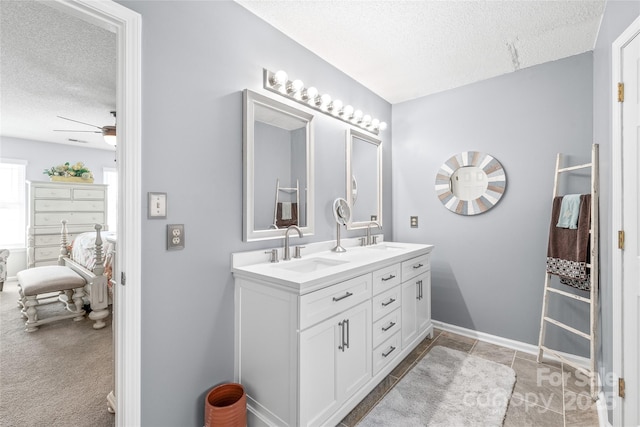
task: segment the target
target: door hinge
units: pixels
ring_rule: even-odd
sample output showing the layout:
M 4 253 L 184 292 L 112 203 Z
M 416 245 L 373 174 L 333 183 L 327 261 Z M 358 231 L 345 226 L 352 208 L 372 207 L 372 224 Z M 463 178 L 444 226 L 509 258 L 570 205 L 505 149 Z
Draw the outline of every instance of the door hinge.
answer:
M 624 250 L 625 236 L 625 234 L 623 230 L 619 230 L 618 233 L 618 248 Z
M 121 272 L 121 278 L 120 282 L 123 287 L 126 283 L 126 276 L 124 272 Z
M 618 82 L 618 102 L 624 102 L 624 83 L 620 82 L 619 84 Z
M 625 382 L 624 378 L 619 378 L 618 381 L 618 393 L 619 397 L 624 398 L 625 398 Z

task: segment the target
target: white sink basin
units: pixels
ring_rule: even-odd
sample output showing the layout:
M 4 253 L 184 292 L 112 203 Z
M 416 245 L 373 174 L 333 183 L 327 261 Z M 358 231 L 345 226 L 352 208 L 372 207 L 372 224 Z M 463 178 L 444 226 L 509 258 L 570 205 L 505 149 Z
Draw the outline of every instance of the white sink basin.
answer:
M 379 250 L 394 251 L 401 250 L 404 248 L 400 246 L 395 246 L 392 244 L 385 243 L 381 243 L 379 244 L 371 245 L 366 248 L 370 249 Z
M 321 258 L 312 258 L 305 260 L 284 261 L 274 265 L 272 267 L 287 270 L 302 273 L 306 273 L 313 272 L 346 263 L 350 261 L 342 260 L 337 260 Z

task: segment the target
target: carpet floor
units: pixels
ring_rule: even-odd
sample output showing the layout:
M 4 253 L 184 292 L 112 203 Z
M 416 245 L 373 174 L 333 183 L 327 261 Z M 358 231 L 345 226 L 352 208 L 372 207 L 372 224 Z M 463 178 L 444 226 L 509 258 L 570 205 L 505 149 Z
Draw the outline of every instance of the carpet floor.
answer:
M 112 347 L 111 315 L 106 319 L 107 327 L 96 331 L 92 327 L 94 322 L 86 318 L 78 322 L 67 319 L 40 326 L 39 330 L 27 334 L 18 304 L 17 281 L 6 282 L 0 296 L 0 427 L 33 427 L 37 426 L 62 427 L 92 427 L 113 426 L 116 418 L 107 411 L 106 395 L 112 390 L 114 365 Z M 38 307 L 40 318 L 45 318 L 50 313 L 60 311 L 62 306 L 57 303 Z
M 441 346 L 436 346 L 402 378 L 358 425 L 359 427 L 392 426 L 502 426 L 505 417 L 516 379 L 514 370 L 504 365 Z

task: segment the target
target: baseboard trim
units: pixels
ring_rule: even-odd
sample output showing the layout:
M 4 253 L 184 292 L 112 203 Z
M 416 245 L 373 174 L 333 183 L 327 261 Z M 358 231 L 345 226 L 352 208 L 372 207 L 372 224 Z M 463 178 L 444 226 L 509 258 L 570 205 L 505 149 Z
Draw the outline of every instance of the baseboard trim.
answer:
M 538 355 L 538 346 L 506 338 L 478 331 L 473 330 L 439 321 L 432 320 L 434 327 L 450 332 L 487 342 L 531 354 Z M 590 362 L 588 358 L 561 352 L 557 352 L 568 360 L 574 363 L 587 368 Z M 544 358 L 556 361 L 560 361 L 555 356 L 545 353 Z

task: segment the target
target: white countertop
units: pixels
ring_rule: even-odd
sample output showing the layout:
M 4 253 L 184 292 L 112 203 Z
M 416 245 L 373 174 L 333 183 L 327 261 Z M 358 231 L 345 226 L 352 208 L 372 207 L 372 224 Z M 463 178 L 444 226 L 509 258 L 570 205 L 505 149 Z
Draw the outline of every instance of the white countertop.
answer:
M 395 242 L 381 242 L 376 245 L 360 247 L 357 239 L 344 239 L 340 245 L 345 248 L 347 252 L 334 252 L 335 242 L 323 242 L 307 244 L 303 250 L 301 259 L 282 260 L 282 248 L 279 248 L 279 262 L 271 263 L 265 249 L 259 251 L 243 252 L 232 254 L 232 272 L 235 277 L 260 280 L 274 286 L 290 288 L 295 293 L 304 294 L 317 290 L 334 283 L 352 278 L 379 268 L 383 268 L 406 259 L 431 252 L 433 245 Z M 295 245 L 291 244 L 291 252 L 293 255 Z

